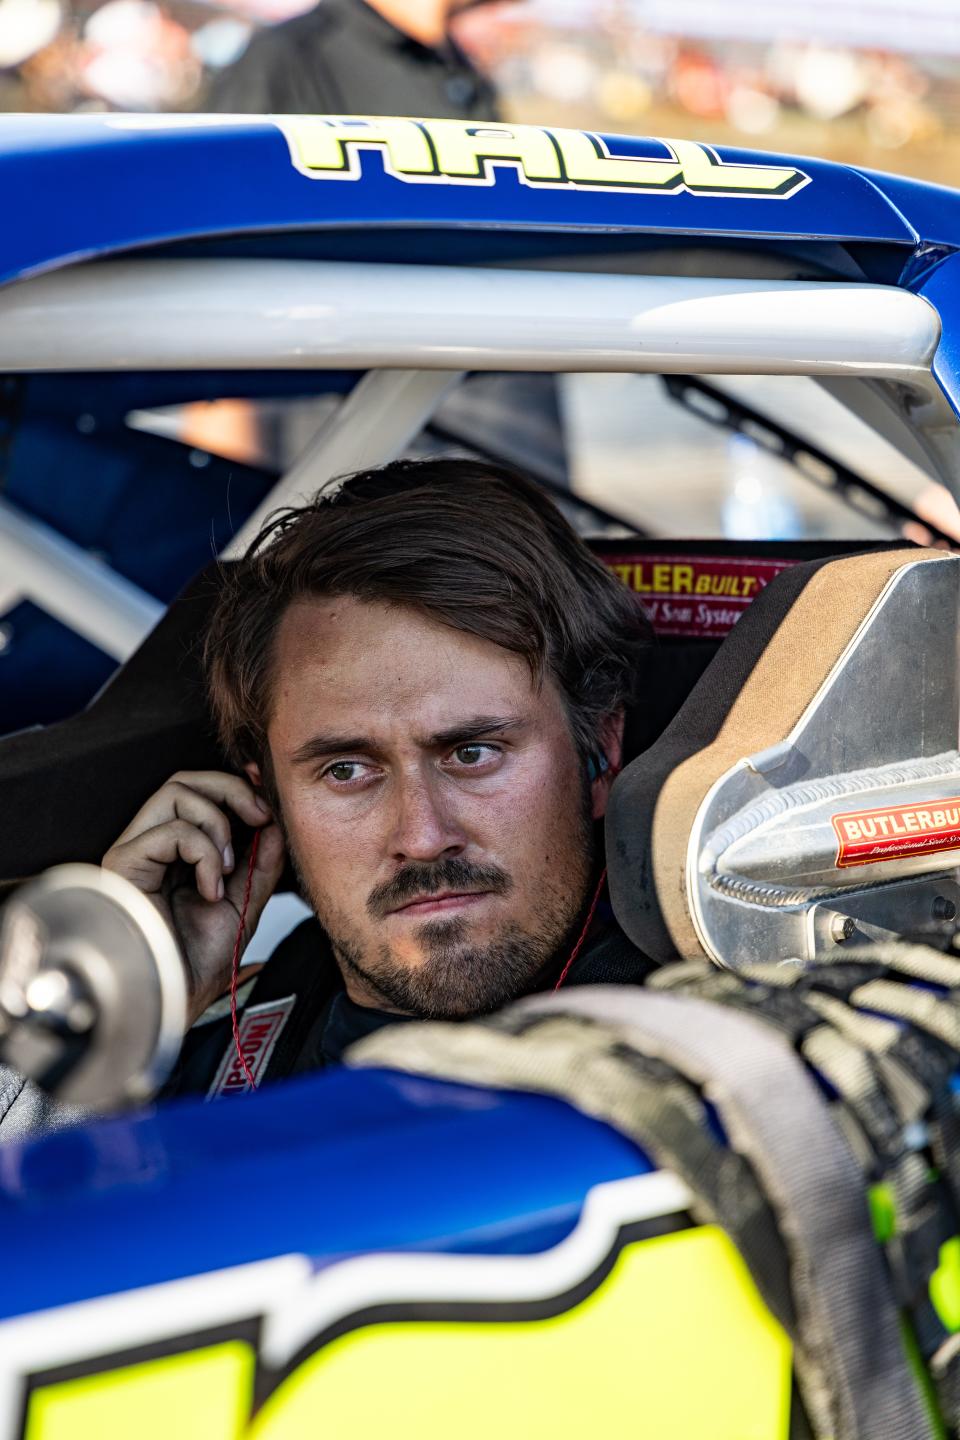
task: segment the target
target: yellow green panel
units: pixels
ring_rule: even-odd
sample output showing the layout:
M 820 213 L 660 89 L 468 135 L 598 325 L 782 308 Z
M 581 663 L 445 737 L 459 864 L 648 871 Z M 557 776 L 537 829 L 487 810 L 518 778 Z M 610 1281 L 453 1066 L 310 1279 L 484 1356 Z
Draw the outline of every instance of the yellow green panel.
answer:
M 703 1227 L 633 1244 L 622 1253 L 610 1275 L 585 1302 L 565 1314 L 543 1321 L 489 1322 L 394 1322 L 353 1331 L 312 1356 L 273 1394 L 249 1433 L 249 1440 L 293 1440 L 322 1431 L 325 1440 L 386 1436 L 393 1440 L 581 1440 L 591 1435 L 616 1440 L 646 1435 L 667 1440 L 787 1440 L 792 1356 L 788 1339 L 766 1309 L 734 1244 L 716 1227 Z
M 940 1246 L 938 1257 L 939 1263 L 929 1282 L 929 1294 L 935 1309 L 944 1327 L 953 1334 L 960 1330 L 960 1237 L 954 1236 Z
M 59 1382 L 37 1390 L 31 1395 L 24 1440 L 238 1440 L 250 1410 L 254 1364 L 253 1350 L 241 1341 L 233 1341 L 80 1379 Z

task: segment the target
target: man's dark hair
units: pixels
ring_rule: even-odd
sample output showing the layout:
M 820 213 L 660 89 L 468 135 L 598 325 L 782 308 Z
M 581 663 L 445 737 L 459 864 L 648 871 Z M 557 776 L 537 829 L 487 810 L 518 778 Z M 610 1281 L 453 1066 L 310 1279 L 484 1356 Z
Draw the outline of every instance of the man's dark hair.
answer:
M 638 599 L 584 545 L 550 499 L 529 479 L 493 463 L 453 458 L 397 462 L 352 476 L 337 488 L 326 487 L 306 506 L 280 511 L 267 522 L 241 562 L 224 570 L 223 586 L 206 635 L 204 657 L 209 693 L 222 744 L 235 765 L 252 760 L 269 767 L 266 733 L 270 716 L 273 640 L 283 613 L 299 597 L 347 595 L 363 601 L 406 606 L 451 627 L 480 637 L 524 657 L 537 684 L 549 673 L 563 697 L 577 748 L 584 757 L 598 752 L 600 723 L 631 700 L 640 673 L 642 652 L 651 644 L 651 628 Z

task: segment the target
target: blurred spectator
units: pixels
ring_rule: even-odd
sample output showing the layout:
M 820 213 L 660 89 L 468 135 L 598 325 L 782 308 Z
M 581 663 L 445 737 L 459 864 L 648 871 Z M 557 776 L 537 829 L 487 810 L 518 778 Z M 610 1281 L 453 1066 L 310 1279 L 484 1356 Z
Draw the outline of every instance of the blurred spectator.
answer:
M 90 18 L 84 28 L 84 46 L 81 64 L 81 79 L 87 91 L 116 108 L 131 111 L 149 111 L 180 106 L 197 90 L 201 68 L 194 54 L 188 31 L 154 0 L 107 0 Z
M 243 54 L 214 81 L 202 108 L 225 113 L 339 113 L 405 115 L 475 119 L 497 118 L 498 110 L 494 87 L 479 73 L 448 31 L 451 16 L 471 5 L 471 0 L 323 0 L 313 10 L 258 33 Z
M 324 0 L 311 11 L 257 33 L 244 53 L 213 82 L 204 108 L 224 113 L 333 113 L 417 115 L 481 120 L 498 118 L 499 109 L 493 85 L 482 76 L 449 33 L 451 20 L 478 0 Z M 481 375 L 453 395 L 436 416 L 442 447 L 485 448 L 558 484 L 569 484 L 558 392 L 553 376 Z M 206 445 L 209 410 L 191 416 L 190 437 L 196 445 Z
M 59 0 L 0 0 L 0 70 L 21 65 L 54 40 L 61 26 L 62 16 Z

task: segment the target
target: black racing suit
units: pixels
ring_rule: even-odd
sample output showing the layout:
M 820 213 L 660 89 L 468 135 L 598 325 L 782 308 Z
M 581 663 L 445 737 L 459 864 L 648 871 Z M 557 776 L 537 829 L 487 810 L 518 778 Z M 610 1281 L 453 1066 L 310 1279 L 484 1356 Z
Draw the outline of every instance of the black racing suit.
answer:
M 356 1004 L 347 995 L 327 937 L 315 919 L 307 919 L 284 940 L 256 979 L 241 1012 L 242 1046 L 257 1084 L 337 1064 L 350 1044 L 389 1024 L 409 1023 L 410 1018 Z M 164 1094 L 229 1094 L 250 1088 L 236 1056 L 229 1013 L 196 1025 L 186 1037 L 179 1064 L 165 1087 Z M 641 984 L 655 967 L 618 929 L 608 905 L 603 899 L 585 944 L 564 978 L 564 988 L 589 984 Z M 566 953 L 543 973 L 534 989 L 552 990 L 566 961 Z

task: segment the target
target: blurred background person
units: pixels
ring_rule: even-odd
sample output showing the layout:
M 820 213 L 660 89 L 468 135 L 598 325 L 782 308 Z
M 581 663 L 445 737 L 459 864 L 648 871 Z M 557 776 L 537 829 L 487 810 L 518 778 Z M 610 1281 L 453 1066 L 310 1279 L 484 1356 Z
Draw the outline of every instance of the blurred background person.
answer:
M 496 90 L 450 33 L 455 17 L 489 0 L 322 0 L 310 10 L 257 33 L 242 54 L 215 78 L 196 107 L 222 113 L 404 115 L 490 121 L 501 116 Z M 475 376 L 436 412 L 434 438 L 423 437 L 416 448 L 419 454 L 454 448 L 471 453 L 491 453 L 563 488 L 569 484 L 562 416 L 556 382 L 552 376 L 483 374 Z M 269 461 L 291 454 L 309 439 L 310 412 L 285 409 L 262 415 L 259 430 L 243 407 L 231 406 L 229 423 L 235 427 L 228 438 L 232 452 L 241 455 L 250 438 Z M 189 439 L 201 449 L 210 445 L 209 424 L 222 436 L 226 419 L 219 407 L 201 407 L 189 417 Z
M 199 107 L 224 113 L 271 113 L 407 115 L 488 120 L 498 118 L 499 109 L 494 86 L 482 75 L 450 33 L 450 18 L 478 0 L 321 0 L 312 10 L 257 33 L 241 56 L 214 79 Z

